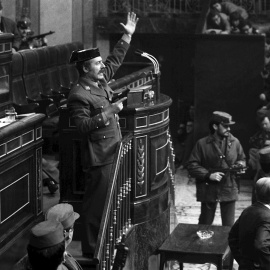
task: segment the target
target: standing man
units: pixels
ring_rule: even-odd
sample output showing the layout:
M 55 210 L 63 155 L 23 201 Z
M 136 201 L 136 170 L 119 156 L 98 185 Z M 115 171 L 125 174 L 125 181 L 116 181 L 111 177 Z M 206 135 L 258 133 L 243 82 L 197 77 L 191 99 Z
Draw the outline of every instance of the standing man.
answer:
M 99 229 L 109 182 L 112 165 L 116 152 L 117 146 L 121 139 L 121 132 L 118 120 L 118 113 L 122 110 L 124 98 L 112 104 L 112 90 L 107 84 L 113 77 L 115 73 L 122 63 L 128 50 L 132 35 L 135 31 L 138 20 L 135 13 L 129 12 L 127 16 L 127 24 L 121 23 L 125 33 L 115 46 L 113 51 L 103 64 L 98 48 L 75 51 L 71 54 L 70 62 L 75 63 L 80 75 L 78 84 L 74 86 L 69 95 L 68 100 L 68 106 L 70 114 L 82 136 L 83 166 L 87 177 L 84 197 L 82 211 L 81 215 L 85 226 L 85 236 L 82 240 L 82 251 L 84 256 L 93 257 L 95 250 Z
M 228 237 L 228 241 L 233 257 L 239 265 L 239 270 L 244 269 L 251 269 L 270 270 L 270 177 L 266 177 L 258 180 L 256 184 L 256 188 L 257 202 L 245 209 L 241 214 L 239 218 L 232 227 Z
M 14 35 L 14 39 L 12 45 L 12 50 L 13 52 L 18 51 L 21 43 L 21 37 L 19 31 L 18 31 L 16 23 L 12 20 L 6 17 L 2 16 L 3 8 L 2 1 L 0 0 L 0 32 L 5 33 L 10 33 Z
M 230 126 L 236 123 L 232 121 L 232 116 L 225 112 L 215 111 L 209 123 L 210 135 L 199 140 L 198 141 L 193 149 L 187 164 L 187 168 L 190 175 L 196 179 L 196 189 L 197 201 L 201 201 L 201 213 L 199 219 L 199 224 L 206 224 L 211 225 L 214 219 L 217 205 L 220 202 L 222 225 L 227 226 L 233 226 L 235 215 L 235 201 L 238 200 L 238 187 L 235 174 L 228 172 L 224 173 L 224 170 L 237 166 L 243 167 L 246 165 L 245 160 L 245 155 L 242 147 L 238 139 L 233 136 L 230 132 Z

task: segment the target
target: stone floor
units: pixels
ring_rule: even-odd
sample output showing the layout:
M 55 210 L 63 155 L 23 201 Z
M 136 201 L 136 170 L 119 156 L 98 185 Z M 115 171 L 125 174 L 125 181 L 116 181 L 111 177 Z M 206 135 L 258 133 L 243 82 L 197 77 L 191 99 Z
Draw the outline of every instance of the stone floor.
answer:
M 200 203 L 196 201 L 196 194 L 195 196 L 196 189 L 194 179 L 188 177 L 187 171 L 178 169 L 176 172 L 175 183 L 175 207 L 176 223 L 180 223 L 197 224 L 200 211 Z M 236 204 L 236 219 L 245 208 L 251 204 L 251 186 L 252 182 L 249 180 L 240 180 L 240 191 L 239 200 Z M 204 265 L 196 264 L 184 264 L 184 270 L 214 270 L 217 268 L 212 264 L 202 264 Z M 213 225 L 221 225 L 221 220 L 219 208 L 218 207 L 215 219 Z M 167 269 L 174 270 L 179 270 L 179 265 L 175 262 L 170 262 Z M 237 270 L 239 265 L 234 261 L 234 269 Z

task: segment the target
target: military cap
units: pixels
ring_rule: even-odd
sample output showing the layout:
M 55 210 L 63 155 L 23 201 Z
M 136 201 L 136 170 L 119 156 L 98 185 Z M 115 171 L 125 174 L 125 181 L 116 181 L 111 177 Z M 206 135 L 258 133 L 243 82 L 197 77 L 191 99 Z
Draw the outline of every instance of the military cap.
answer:
M 232 120 L 232 116 L 229 114 L 225 112 L 219 111 L 214 111 L 212 115 L 211 121 L 215 121 L 222 124 L 231 125 L 235 124 L 234 120 L 233 122 Z
M 47 211 L 46 216 L 46 220 L 50 220 L 54 221 L 54 220 L 58 221 L 62 223 L 64 229 L 67 229 L 71 227 L 80 216 L 78 213 L 74 212 L 73 207 L 71 204 L 65 203 L 61 203 L 52 207 Z
M 64 241 L 63 227 L 61 223 L 57 221 L 54 221 L 48 220 L 46 221 L 40 222 L 31 229 L 30 234 L 29 245 L 30 245 L 39 249 L 48 248 L 58 244 Z
M 270 163 L 270 147 L 266 147 L 264 148 L 263 148 L 259 150 L 260 162 L 263 163 Z
M 100 53 L 98 48 L 91 48 L 93 49 L 77 50 L 73 51 L 71 54 L 71 56 L 69 62 L 72 63 L 80 62 L 89 60 L 100 56 Z
M 25 21 L 21 21 L 23 20 L 17 22 L 17 28 L 26 29 L 28 28 L 27 22 Z

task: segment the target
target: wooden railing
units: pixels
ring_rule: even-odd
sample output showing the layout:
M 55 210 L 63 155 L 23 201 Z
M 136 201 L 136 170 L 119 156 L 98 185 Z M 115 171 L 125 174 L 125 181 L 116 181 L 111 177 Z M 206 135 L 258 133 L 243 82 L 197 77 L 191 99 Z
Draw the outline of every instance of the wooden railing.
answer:
M 128 135 L 123 138 L 118 147 L 117 156 L 114 161 L 112 173 L 107 195 L 105 206 L 103 213 L 101 225 L 99 233 L 96 251 L 94 257 L 97 262 L 97 269 L 103 270 L 110 269 L 114 263 L 115 255 L 115 245 L 120 242 L 122 238 L 132 227 L 130 215 L 130 203 L 131 181 L 131 146 L 132 136 Z

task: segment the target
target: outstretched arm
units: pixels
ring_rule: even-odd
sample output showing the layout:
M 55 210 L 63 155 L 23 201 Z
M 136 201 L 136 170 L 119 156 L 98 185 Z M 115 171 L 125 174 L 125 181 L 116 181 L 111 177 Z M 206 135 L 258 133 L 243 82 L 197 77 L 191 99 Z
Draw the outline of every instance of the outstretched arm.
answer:
M 137 18 L 135 13 L 133 12 L 128 12 L 127 19 L 127 21 L 125 25 L 122 23 L 120 23 L 124 29 L 126 34 L 131 35 L 135 32 L 136 26 L 139 19 L 140 18 Z

